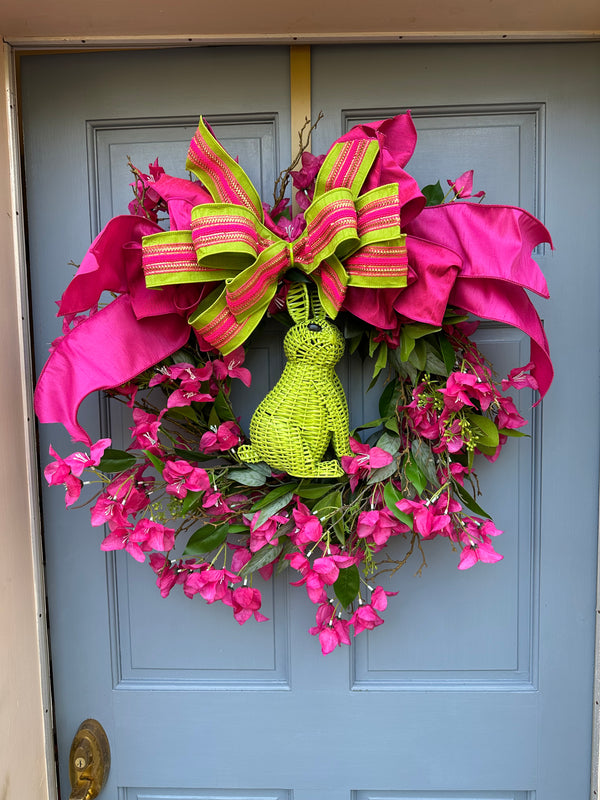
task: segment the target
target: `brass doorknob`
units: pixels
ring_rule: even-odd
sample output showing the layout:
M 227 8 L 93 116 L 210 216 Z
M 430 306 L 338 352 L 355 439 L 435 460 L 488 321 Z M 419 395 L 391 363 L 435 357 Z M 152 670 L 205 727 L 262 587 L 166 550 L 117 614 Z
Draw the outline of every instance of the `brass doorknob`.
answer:
M 69 771 L 71 786 L 70 800 L 92 800 L 97 797 L 105 785 L 110 769 L 110 749 L 108 739 L 104 730 L 100 723 L 93 719 L 88 719 L 81 723 L 72 743 L 69 761 Z

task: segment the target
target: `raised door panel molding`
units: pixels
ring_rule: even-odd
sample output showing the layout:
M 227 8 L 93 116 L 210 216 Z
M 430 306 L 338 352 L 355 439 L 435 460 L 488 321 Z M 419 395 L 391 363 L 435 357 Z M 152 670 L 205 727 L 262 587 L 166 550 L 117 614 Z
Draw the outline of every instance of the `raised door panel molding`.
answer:
M 421 562 L 418 552 L 392 577 L 382 576 L 383 588 L 399 592 L 397 597 L 390 598 L 384 626 L 353 641 L 351 686 L 355 690 L 452 690 L 533 690 L 537 684 L 538 576 L 539 519 L 541 468 L 539 448 L 540 408 L 532 409 L 532 393 L 528 389 L 516 394 L 515 401 L 520 414 L 530 421 L 527 429 L 531 437 L 509 440 L 496 464 L 491 465 L 480 456 L 476 468 L 482 493 L 480 502 L 504 533 L 494 544 L 505 560 L 492 566 L 481 563 L 465 572 L 457 571 L 458 552 L 453 552 L 449 541 L 422 542 L 427 565 L 420 576 L 414 576 Z M 519 330 L 484 323 L 474 337 L 501 377 L 514 365 L 526 364 L 530 355 L 527 337 Z M 381 557 L 403 558 L 409 544 L 401 540 L 389 545 Z M 440 603 L 440 586 L 446 601 Z
M 408 791 L 393 792 L 366 791 L 352 792 L 351 800 L 535 800 L 536 792 L 526 791 Z
M 119 800 L 292 800 L 292 794 L 290 790 L 281 789 L 265 790 L 228 790 L 220 789 L 206 790 L 154 789 L 119 788 Z
M 107 555 L 109 594 L 109 615 L 113 657 L 113 685 L 120 689 L 160 687 L 160 688 L 233 689 L 239 688 L 288 689 L 290 672 L 288 638 L 288 580 L 284 574 L 266 584 L 257 574 L 254 579 L 263 594 L 262 612 L 269 618 L 267 622 L 258 623 L 251 619 L 242 627 L 234 620 L 231 609 L 218 602 L 208 606 L 199 595 L 190 601 L 177 586 L 168 598 L 162 598 L 155 584 L 155 578 L 147 564 L 136 564 L 125 552 Z M 234 391 L 234 404 L 246 425 L 264 387 L 274 385 L 281 372 L 283 355 L 279 339 L 270 335 L 270 329 L 261 334 L 248 350 L 246 364 L 252 370 L 253 386 L 248 389 L 239 382 Z M 114 446 L 124 449 L 129 445 L 129 410 L 119 403 L 110 403 L 110 423 Z
M 474 191 L 485 190 L 485 204 L 502 204 L 522 207 L 544 221 L 544 177 L 545 105 L 540 103 L 523 103 L 468 106 L 412 107 L 411 112 L 418 136 L 417 147 L 407 166 L 407 170 L 421 187 L 439 181 L 444 191 L 448 190 L 447 179 L 455 179 L 468 169 L 474 170 Z M 342 128 L 348 130 L 355 125 L 388 117 L 405 112 L 402 107 L 343 111 Z
M 169 117 L 165 118 L 120 120 L 95 120 L 87 123 L 88 165 L 90 180 L 90 205 L 97 229 L 94 235 L 115 215 L 127 213 L 127 206 L 132 198 L 130 184 L 133 180 L 128 164 L 129 159 L 143 173 L 156 158 L 167 173 L 177 177 L 189 178 L 185 165 L 189 144 L 199 122 L 197 117 Z M 206 117 L 217 138 L 230 155 L 238 160 L 263 199 L 271 203 L 275 178 L 279 174 L 278 159 L 278 114 L 256 114 L 252 115 L 223 115 Z

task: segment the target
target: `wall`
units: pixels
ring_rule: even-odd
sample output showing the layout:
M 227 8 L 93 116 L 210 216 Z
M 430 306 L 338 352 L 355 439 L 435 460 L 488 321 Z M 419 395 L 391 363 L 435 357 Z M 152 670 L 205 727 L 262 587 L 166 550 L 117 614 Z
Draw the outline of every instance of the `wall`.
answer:
M 11 190 L 11 162 L 8 143 L 9 137 L 6 48 L 1 45 L 0 84 L 5 91 L 0 109 L 0 265 L 0 372 L 4 389 L 0 395 L 0 441 L 2 448 L 0 463 L 0 551 L 2 555 L 0 580 L 0 800 L 41 800 L 48 796 L 44 739 L 44 717 L 47 712 L 42 701 L 38 623 L 45 627 L 45 621 L 38 616 L 34 578 L 34 550 L 28 492 L 27 443 L 22 381 L 23 373 L 19 293 L 16 279 Z

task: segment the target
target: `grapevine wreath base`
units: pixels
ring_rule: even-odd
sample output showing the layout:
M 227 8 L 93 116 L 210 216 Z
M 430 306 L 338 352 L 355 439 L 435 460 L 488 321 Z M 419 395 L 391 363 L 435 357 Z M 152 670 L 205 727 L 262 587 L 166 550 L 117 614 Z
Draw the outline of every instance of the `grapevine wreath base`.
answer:
M 523 209 L 474 202 L 471 171 L 452 181 L 445 196 L 439 183 L 421 190 L 404 168 L 417 142 L 410 113 L 352 129 L 319 158 L 308 153 L 302 139 L 297 163 L 282 175 L 273 207 L 265 206 L 240 166 L 220 145 L 203 119 L 190 146 L 187 166 L 196 178 L 185 180 L 166 175 L 156 160 L 147 175 L 134 168 L 132 213 L 112 219 L 94 241 L 59 303 L 64 333 L 54 343 L 36 389 L 36 410 L 41 422 L 59 422 L 88 449 L 62 458 L 50 447 L 53 460 L 44 471 L 49 484 L 65 486 L 67 507 L 75 504 L 84 490 L 93 526 L 106 527 L 102 550 L 126 550 L 137 562 L 148 560 L 163 598 L 179 585 L 186 595 L 229 605 L 237 622 L 264 618 L 256 573 L 269 580 L 286 569 L 317 607 L 314 628 L 324 654 L 381 624 L 390 593 L 375 582 L 389 540 L 405 539 L 407 551 L 399 561 L 385 555 L 386 569 L 396 571 L 430 539 L 445 537 L 458 555 L 458 569 L 499 561 L 493 539 L 501 533 L 477 501 L 476 455 L 495 462 L 508 438 L 520 436 L 524 423 L 508 391 L 529 387 L 545 394 L 553 377 L 546 338 L 526 289 L 547 297 L 546 283 L 530 252 L 550 235 L 539 221 Z M 287 360 L 284 374 L 256 409 L 246 435 L 230 397 L 235 380 L 249 386 L 252 377 L 244 364 L 244 348 L 267 319 L 279 322 Z M 531 339 L 531 361 L 499 380 L 471 338 L 475 316 L 520 327 Z M 93 443 L 76 418 L 81 399 L 100 389 L 132 408 L 131 447 L 115 450 L 107 437 Z M 380 416 L 350 432 L 345 396 L 334 369 L 345 348 L 351 357 L 370 360 Z M 284 191 L 291 177 L 302 213 L 291 220 Z M 161 213 L 168 214 L 168 231 L 158 225 Z

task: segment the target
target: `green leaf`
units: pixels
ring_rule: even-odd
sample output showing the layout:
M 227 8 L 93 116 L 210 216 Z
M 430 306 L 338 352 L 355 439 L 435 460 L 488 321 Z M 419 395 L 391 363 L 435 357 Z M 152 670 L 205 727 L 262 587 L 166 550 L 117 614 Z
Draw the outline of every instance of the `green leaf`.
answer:
M 362 333 L 358 335 L 353 337 L 349 341 L 348 351 L 350 355 L 353 355 L 359 346 L 361 342 L 362 338 Z
M 325 496 L 323 497 L 313 506 L 313 513 L 321 518 L 322 517 L 341 507 L 341 493 L 338 489 L 330 492 Z
M 338 488 L 316 502 L 312 509 L 312 513 L 327 524 L 332 527 L 340 543 L 345 544 L 345 530 L 341 511 L 342 501 L 342 493 Z
M 425 341 L 426 357 L 425 369 L 428 373 L 447 377 L 449 373 L 448 373 L 445 362 L 443 361 L 440 353 L 430 340 Z
M 182 514 L 186 515 L 188 513 L 196 507 L 201 501 L 204 491 L 196 492 L 192 491 L 188 491 L 185 497 L 182 502 Z
M 397 470 L 397 464 L 395 459 L 391 463 L 373 470 L 370 474 L 367 480 L 367 485 L 371 485 L 386 480 L 395 474 Z
M 380 372 L 387 366 L 388 352 L 388 348 L 386 342 L 381 342 L 376 361 L 374 366 L 373 375 L 373 381 L 377 378 Z
M 284 537 L 284 541 L 283 548 L 279 555 L 279 560 L 274 570 L 276 575 L 280 574 L 282 572 L 289 566 L 289 560 L 284 558 L 286 555 L 291 553 L 295 551 L 296 547 L 291 540 L 287 539 L 287 537 Z
M 386 429 L 391 431 L 399 435 L 399 430 L 398 421 L 395 416 L 391 417 L 385 421 L 384 426 Z
M 242 577 L 249 575 L 274 561 L 282 552 L 285 544 L 280 539 L 277 545 L 265 544 L 260 550 L 255 553 L 247 564 L 237 573 Z
M 344 609 L 346 608 L 357 598 L 360 586 L 360 577 L 358 569 L 355 564 L 339 570 L 339 575 L 333 586 L 335 594 Z
M 147 450 L 142 451 L 155 467 L 160 474 L 162 475 L 163 470 L 165 465 L 156 455 Z
M 386 418 L 394 414 L 398 403 L 398 395 L 399 387 L 397 379 L 395 379 L 388 382 L 385 386 L 379 400 L 379 412 L 381 418 Z
M 427 353 L 425 343 L 419 339 L 414 342 L 414 348 L 410 354 L 409 359 L 408 357 L 409 362 L 419 370 L 422 371 L 426 368 L 426 361 Z
M 490 515 L 482 509 L 465 487 L 464 487 L 456 482 L 454 484 L 454 490 L 457 495 L 465 506 L 472 512 L 480 516 L 491 519 Z
M 508 437 L 514 438 L 518 438 L 525 437 L 530 438 L 530 435 L 520 431 L 513 429 L 505 428 L 501 428 L 503 429 L 499 429 L 499 433 Z
M 377 443 L 377 447 L 381 448 L 394 457 L 399 451 L 401 442 L 399 436 L 393 436 L 386 432 L 384 432 L 378 440 Z
M 287 483 L 279 486 L 269 492 L 263 497 L 254 503 L 249 512 L 254 512 L 268 506 L 269 504 L 283 496 L 296 490 L 296 484 Z
M 266 476 L 256 471 L 249 469 L 232 469 L 227 473 L 231 479 L 242 485 L 252 487 L 258 487 L 264 485 L 266 482 Z
M 404 466 L 406 477 L 414 487 L 419 495 L 420 496 L 424 490 L 427 484 L 427 478 L 414 459 L 407 457 Z
M 426 206 L 440 205 L 444 199 L 444 193 L 439 180 L 434 184 L 427 185 L 420 190 L 426 199 Z
M 120 472 L 128 469 L 134 466 L 137 460 L 132 454 L 117 449 L 107 448 L 104 452 L 102 457 L 98 465 L 98 469 L 105 472 Z
M 189 540 L 183 553 L 184 556 L 189 555 L 195 555 L 208 553 L 220 546 L 225 540 L 229 532 L 229 524 L 223 524 L 217 527 L 211 524 L 204 526 L 193 533 Z
M 407 514 L 399 509 L 396 505 L 396 503 L 403 499 L 402 493 L 389 481 L 384 488 L 384 500 L 388 509 L 402 522 L 407 525 L 412 531 L 413 525 L 413 516 Z
M 192 407 L 188 406 L 184 406 L 180 407 L 174 407 L 169 409 L 167 416 L 179 417 L 190 420 L 196 423 L 199 423 L 199 418 L 197 414 Z
M 259 462 L 257 463 L 249 463 L 248 466 L 251 470 L 268 478 L 272 476 L 272 469 L 269 465 L 264 462 Z
M 218 454 L 207 454 L 196 451 L 187 450 L 183 448 L 173 448 L 173 452 L 180 457 L 191 462 L 201 462 L 218 458 Z
M 468 411 L 465 415 L 471 424 L 477 428 L 475 432 L 476 438 L 476 444 L 478 448 L 481 445 L 491 448 L 497 448 L 499 441 L 499 434 L 498 429 L 494 422 L 487 417 L 477 414 Z
M 413 458 L 429 482 L 435 487 L 439 486 L 434 459 L 429 445 L 419 438 L 412 441 L 411 450 Z
M 274 500 L 264 507 L 262 509 L 254 527 L 258 527 L 268 520 L 269 518 L 288 505 L 292 498 L 292 492 L 287 492 L 286 494 Z
M 407 362 L 415 346 L 415 340 L 402 327 L 401 334 L 401 338 L 399 352 L 400 350 L 400 360 L 403 362 Z
M 379 418 L 363 424 L 355 428 L 354 431 L 369 429 L 379 427 L 385 421 L 381 418 Z
M 413 339 L 418 339 L 441 330 L 440 326 L 435 326 L 424 323 L 411 323 L 404 326 L 402 330 Z
M 221 390 L 214 401 L 214 408 L 220 420 L 225 421 L 237 421 L 231 407 L 222 390 Z
M 448 338 L 444 333 L 440 332 L 438 335 L 438 340 L 443 361 L 446 367 L 446 375 L 449 375 L 453 370 L 456 358 L 456 354 Z
M 296 495 L 303 499 L 317 499 L 322 497 L 331 490 L 331 484 L 324 485 L 315 485 L 301 486 L 294 491 Z
M 372 333 L 369 338 L 369 357 L 372 358 L 379 344 L 379 342 L 375 341 L 372 335 Z
M 478 442 L 476 446 L 478 451 L 484 455 L 491 456 L 495 455 L 497 447 L 487 446 Z

